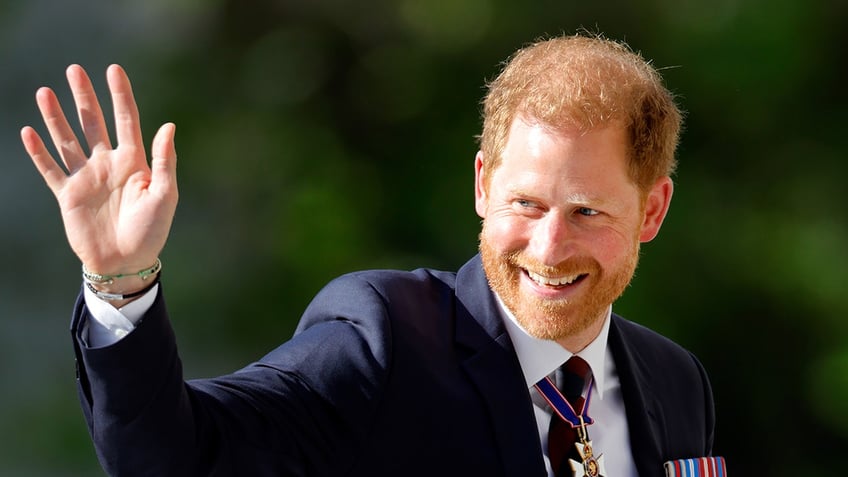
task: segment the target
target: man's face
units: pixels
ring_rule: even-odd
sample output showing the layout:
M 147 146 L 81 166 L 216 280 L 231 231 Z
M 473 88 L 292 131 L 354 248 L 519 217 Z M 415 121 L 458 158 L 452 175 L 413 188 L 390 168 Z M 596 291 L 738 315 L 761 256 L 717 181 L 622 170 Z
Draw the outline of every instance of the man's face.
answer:
M 598 333 L 608 306 L 621 295 L 633 276 L 638 260 L 640 242 L 651 240 L 656 234 L 667 209 L 672 187 L 670 178 L 661 179 L 647 195 L 644 204 L 637 186 L 628 178 L 626 136 L 623 128 L 612 126 L 583 133 L 570 130 L 555 130 L 519 118 L 513 122 L 500 166 L 493 171 L 484 170 L 479 152 L 476 163 L 476 210 L 484 220 L 479 242 L 484 268 L 492 287 L 526 330 L 537 338 L 555 340 L 574 353 L 585 347 Z

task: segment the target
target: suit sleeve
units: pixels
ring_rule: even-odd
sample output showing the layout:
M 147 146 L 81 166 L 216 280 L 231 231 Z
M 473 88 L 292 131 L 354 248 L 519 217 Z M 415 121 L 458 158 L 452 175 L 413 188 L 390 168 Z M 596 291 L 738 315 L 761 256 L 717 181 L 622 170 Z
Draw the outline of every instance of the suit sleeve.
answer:
M 79 338 L 80 324 L 90 318 L 82 297 L 77 301 L 72 328 L 77 361 L 79 391 L 83 410 L 101 464 L 109 476 L 153 476 L 306 475 L 343 473 L 356 456 L 356 442 L 362 442 L 376 408 L 385 377 L 390 341 L 384 303 L 368 284 L 356 279 L 334 280 L 315 299 L 306 312 L 296 335 L 260 360 L 232 374 L 212 379 L 185 381 L 175 339 L 160 287 L 156 300 L 134 331 L 112 346 L 88 349 Z

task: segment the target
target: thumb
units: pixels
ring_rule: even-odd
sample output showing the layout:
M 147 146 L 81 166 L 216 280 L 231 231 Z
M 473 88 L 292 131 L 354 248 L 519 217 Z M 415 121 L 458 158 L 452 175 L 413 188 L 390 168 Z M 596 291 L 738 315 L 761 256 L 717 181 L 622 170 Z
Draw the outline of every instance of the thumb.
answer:
M 177 159 L 175 145 L 175 132 L 176 126 L 172 123 L 167 123 L 161 126 L 154 137 L 152 145 L 151 178 L 151 188 L 164 195 L 175 194 L 177 189 L 176 174 L 176 163 Z

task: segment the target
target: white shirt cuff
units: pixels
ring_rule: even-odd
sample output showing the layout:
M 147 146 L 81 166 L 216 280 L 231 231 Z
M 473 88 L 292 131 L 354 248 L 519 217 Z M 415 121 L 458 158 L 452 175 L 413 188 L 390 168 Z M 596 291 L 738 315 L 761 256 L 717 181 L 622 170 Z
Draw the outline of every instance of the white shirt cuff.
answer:
M 84 299 L 92 319 L 83 324 L 82 338 L 87 345 L 93 348 L 109 346 L 119 341 L 133 330 L 142 317 L 152 305 L 158 292 L 159 284 L 156 284 L 146 293 L 139 298 L 118 309 L 106 301 L 99 298 L 85 286 L 84 288 Z

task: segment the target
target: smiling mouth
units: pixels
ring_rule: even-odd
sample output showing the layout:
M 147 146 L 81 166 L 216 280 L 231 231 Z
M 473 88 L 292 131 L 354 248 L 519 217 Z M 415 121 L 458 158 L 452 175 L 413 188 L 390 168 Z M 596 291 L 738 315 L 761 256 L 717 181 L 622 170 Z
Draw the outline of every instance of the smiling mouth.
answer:
M 556 288 L 563 288 L 572 285 L 581 281 L 588 275 L 586 274 L 579 274 L 554 277 L 547 277 L 530 271 L 525 269 L 524 272 L 532 281 L 542 286 Z

